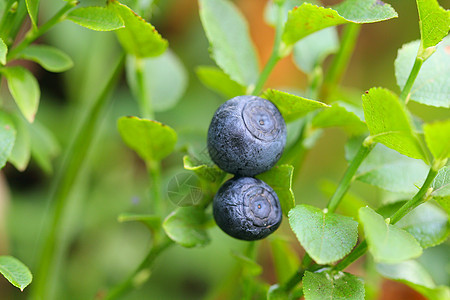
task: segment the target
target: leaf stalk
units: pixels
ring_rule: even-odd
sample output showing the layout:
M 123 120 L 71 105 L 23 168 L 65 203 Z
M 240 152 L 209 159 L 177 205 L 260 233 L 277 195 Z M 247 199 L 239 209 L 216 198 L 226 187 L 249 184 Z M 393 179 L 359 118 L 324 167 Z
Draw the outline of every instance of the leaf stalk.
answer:
M 120 58 L 106 85 L 103 89 L 87 112 L 80 128 L 76 134 L 73 141 L 67 150 L 63 162 L 55 179 L 52 184 L 52 191 L 49 204 L 54 206 L 50 216 L 49 231 L 44 244 L 36 274 L 33 286 L 33 299 L 50 299 L 48 290 L 51 282 L 49 279 L 51 271 L 54 267 L 55 261 L 58 253 L 61 247 L 58 243 L 62 239 L 61 235 L 62 231 L 62 223 L 68 203 L 68 199 L 74 185 L 86 160 L 86 156 L 91 145 L 99 124 L 100 118 L 108 102 L 109 95 L 115 86 L 122 72 L 125 58 L 124 53 Z

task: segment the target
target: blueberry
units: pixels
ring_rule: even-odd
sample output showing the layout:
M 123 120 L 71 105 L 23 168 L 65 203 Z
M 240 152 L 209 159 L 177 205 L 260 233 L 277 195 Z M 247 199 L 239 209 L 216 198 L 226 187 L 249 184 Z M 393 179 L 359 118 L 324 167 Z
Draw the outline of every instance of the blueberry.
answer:
M 278 228 L 282 219 L 282 212 L 277 195 L 271 187 L 261 180 L 249 177 L 236 177 L 229 180 L 223 184 L 215 196 L 213 203 L 213 212 L 216 223 L 221 229 L 229 235 L 238 239 L 245 240 L 258 240 L 266 237 Z
M 207 141 L 209 154 L 212 160 L 223 170 L 229 173 L 241 176 L 252 176 L 266 171 L 273 167 L 282 155 L 286 141 L 286 125 L 283 118 L 277 108 L 268 100 L 254 96 L 239 96 L 229 100 L 219 107 L 213 117 L 209 128 Z

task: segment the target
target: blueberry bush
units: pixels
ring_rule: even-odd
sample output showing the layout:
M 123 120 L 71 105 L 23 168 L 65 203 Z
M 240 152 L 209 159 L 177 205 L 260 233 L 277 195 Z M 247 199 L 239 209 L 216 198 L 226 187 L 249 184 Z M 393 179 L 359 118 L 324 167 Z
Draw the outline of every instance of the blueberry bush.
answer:
M 0 169 L 0 298 L 5 299 L 314 299 L 383 299 L 391 286 L 405 291 L 401 299 L 450 299 L 449 254 L 450 158 L 450 12 L 445 1 L 430 0 L 402 1 L 358 0 L 326 1 L 279 0 L 259 1 L 203 0 L 193 1 L 121 0 L 0 0 Z

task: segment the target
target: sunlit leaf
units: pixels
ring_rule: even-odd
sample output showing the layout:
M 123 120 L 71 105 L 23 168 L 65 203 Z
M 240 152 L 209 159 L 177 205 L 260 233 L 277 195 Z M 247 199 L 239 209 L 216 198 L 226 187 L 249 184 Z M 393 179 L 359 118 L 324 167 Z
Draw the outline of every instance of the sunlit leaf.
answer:
M 162 159 L 169 155 L 173 150 L 175 146 L 177 138 L 176 132 L 168 126 L 156 121 L 137 118 L 138 117 L 123 117 L 118 120 L 118 129 L 121 136 L 125 143 L 139 155 L 143 160 L 148 162 Z
M 349 23 L 370 23 L 377 22 L 397 17 L 397 13 L 390 5 L 378 0 L 347 0 L 331 8 L 325 8 L 308 3 L 304 3 L 290 11 L 287 20 L 282 38 L 286 44 L 291 45 L 306 36 L 322 29 L 332 26 Z
M 391 263 L 396 263 L 420 256 L 422 253 L 422 249 L 419 244 L 412 235 L 396 226 L 386 223 L 382 216 L 376 213 L 375 211 L 368 207 L 364 207 L 359 210 L 359 215 L 360 221 L 363 225 L 369 249 L 376 262 Z
M 210 66 L 201 66 L 196 69 L 196 73 L 201 82 L 206 86 L 212 90 L 217 92 L 221 94 L 227 98 L 231 98 L 242 95 L 246 95 L 246 88 L 240 84 L 230 78 L 231 77 L 218 68 Z
M 247 86 L 255 84 L 259 74 L 259 69 L 256 51 L 249 34 L 248 26 L 245 19 L 233 3 L 227 0 L 199 0 L 200 17 L 207 37 L 210 43 L 210 49 L 212 57 L 220 68 L 233 80 L 242 85 Z
M 33 122 L 38 108 L 39 103 L 40 93 L 39 85 L 35 77 L 26 69 L 20 66 L 9 67 L 0 69 L 0 72 L 6 77 L 8 84 L 9 89 L 13 97 L 22 113 L 29 122 Z
M 31 283 L 32 279 L 32 275 L 30 271 L 27 266 L 26 266 L 16 258 L 9 256 L 0 256 L 0 273 L 13 285 L 18 288 L 22 291 Z
M 312 120 L 311 125 L 316 128 L 341 127 L 345 132 L 351 135 L 358 135 L 363 133 L 367 131 L 367 127 L 364 121 L 361 120 L 356 114 L 346 108 L 349 106 L 344 106 L 344 103 L 336 102 L 332 103 L 331 107 L 323 110 L 316 114 Z
M 369 129 L 372 139 L 385 145 L 390 148 L 410 157 L 420 159 L 427 161 L 427 157 L 418 138 L 415 133 L 404 104 L 400 102 L 398 96 L 386 89 L 380 88 L 372 88 L 362 96 L 363 106 L 366 123 Z
M 269 100 L 278 108 L 284 119 L 286 123 L 291 122 L 303 116 L 312 111 L 319 109 L 328 107 L 328 105 L 324 103 L 317 101 L 308 99 L 298 96 L 284 92 L 273 89 L 268 89 L 263 93 L 261 97 Z
M 51 46 L 43 45 L 30 45 L 18 54 L 18 57 L 34 61 L 40 64 L 44 68 L 49 71 L 54 72 L 61 72 L 65 71 L 69 69 L 73 66 L 73 62 L 71 58 L 66 54 L 60 50 Z
M 157 56 L 163 53 L 168 46 L 167 40 L 163 39 L 161 36 L 151 24 L 147 22 L 128 7 L 116 1 L 111 4 L 115 9 L 115 11 L 119 14 L 123 21 L 125 28 L 122 28 L 116 31 L 119 40 L 123 48 L 129 53 L 141 58 Z
M 118 14 L 118 13 L 109 7 L 91 6 L 89 7 L 80 7 L 70 11 L 67 17 L 68 19 L 77 24 L 92 30 L 101 31 L 110 31 L 119 29 L 124 27 L 124 22 Z
M 355 245 L 357 241 L 357 231 L 358 223 L 351 218 L 333 213 L 329 212 L 325 212 L 315 207 L 307 205 L 298 205 L 289 212 L 289 221 L 292 229 L 306 252 L 319 264 L 325 264 L 337 261 L 349 253 Z
M 420 30 L 423 49 L 434 46 L 440 42 L 447 34 L 450 28 L 450 11 L 446 10 L 439 6 L 438 0 L 416 0 L 417 4 L 420 22 Z

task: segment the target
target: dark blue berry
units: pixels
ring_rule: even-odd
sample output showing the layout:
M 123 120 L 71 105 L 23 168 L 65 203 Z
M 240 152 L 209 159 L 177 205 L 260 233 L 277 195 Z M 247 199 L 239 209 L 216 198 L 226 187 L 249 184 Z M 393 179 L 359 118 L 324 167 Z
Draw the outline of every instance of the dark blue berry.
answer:
M 282 219 L 282 212 L 277 195 L 271 187 L 261 180 L 249 177 L 236 177 L 224 183 L 214 197 L 213 206 L 213 212 L 216 223 L 222 230 L 231 236 L 243 240 L 258 240 L 266 237 L 278 228 Z
M 266 171 L 274 166 L 281 156 L 286 142 L 286 125 L 283 118 L 275 105 L 265 99 L 254 96 L 239 96 L 225 102 L 215 113 L 211 122 L 208 133 L 208 149 L 211 159 L 222 169 L 227 172 L 241 176 L 253 176 Z

